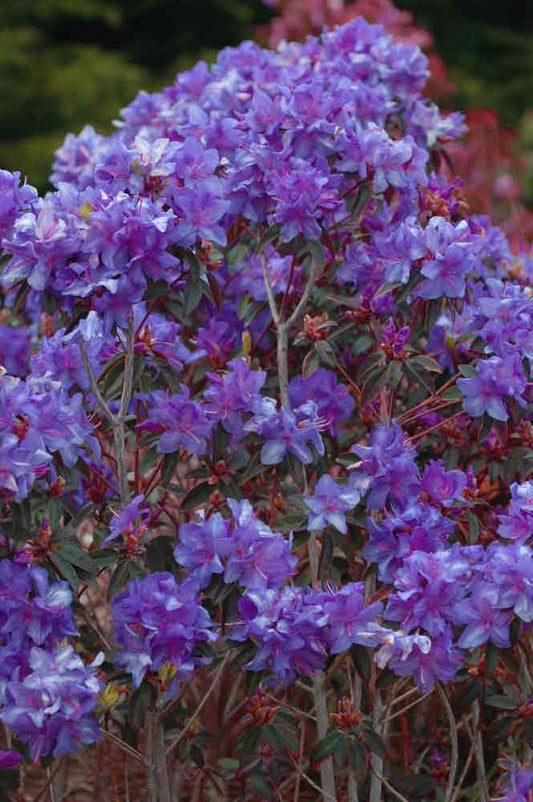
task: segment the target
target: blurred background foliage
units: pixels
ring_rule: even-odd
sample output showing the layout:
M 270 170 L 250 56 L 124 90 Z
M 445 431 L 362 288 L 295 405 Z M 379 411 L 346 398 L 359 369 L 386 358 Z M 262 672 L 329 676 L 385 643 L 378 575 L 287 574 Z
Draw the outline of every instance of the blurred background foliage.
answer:
M 254 37 L 256 26 L 266 24 L 274 12 L 258 0 L 0 0 L 0 166 L 9 169 L 20 169 L 40 190 L 46 187 L 53 152 L 68 131 L 77 132 L 88 122 L 104 133 L 112 131 L 112 121 L 141 88 L 151 92 L 170 82 L 177 71 L 190 67 L 199 57 L 211 61 L 220 48 Z M 413 12 L 417 24 L 426 26 L 435 38 L 435 50 L 442 55 L 457 90 L 447 104 L 454 108 L 489 107 L 497 110 L 504 125 L 522 129 L 523 140 L 533 146 L 533 121 L 527 114 L 533 83 L 533 4 L 532 0 L 397 0 L 397 7 Z

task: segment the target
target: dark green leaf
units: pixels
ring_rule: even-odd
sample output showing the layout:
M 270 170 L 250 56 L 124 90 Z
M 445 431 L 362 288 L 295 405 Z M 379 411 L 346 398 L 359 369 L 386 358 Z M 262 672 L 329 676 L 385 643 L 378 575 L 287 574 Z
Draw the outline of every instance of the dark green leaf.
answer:
M 387 385 L 390 390 L 394 391 L 399 384 L 403 376 L 403 365 L 399 360 L 395 360 L 389 364 Z
M 511 710 L 516 708 L 517 706 L 516 702 L 505 696 L 496 694 L 494 695 L 490 695 L 485 698 L 485 704 L 486 706 L 504 710 Z
M 176 563 L 173 556 L 173 546 L 175 546 L 175 538 L 168 536 L 158 536 L 149 543 L 146 548 L 146 559 L 150 572 L 157 572 L 161 571 L 174 572 L 176 568 Z
M 163 465 L 161 475 L 163 486 L 168 487 L 176 472 L 179 461 L 179 451 L 171 454 L 165 454 L 163 460 Z
M 365 382 L 362 388 L 362 394 L 361 403 L 363 406 L 371 402 L 376 395 L 386 386 L 388 377 L 388 369 L 383 367 L 377 367 L 368 374 Z
M 367 648 L 359 645 L 353 645 L 350 649 L 350 655 L 355 669 L 366 682 L 370 680 L 372 673 L 372 662 Z
M 80 582 L 79 578 L 72 564 L 64 559 L 57 551 L 51 553 L 50 558 L 51 562 L 57 570 L 60 576 L 68 582 L 75 591 L 78 590 Z
M 458 365 L 458 369 L 462 376 L 466 378 L 475 378 L 478 374 L 477 370 L 474 366 L 465 364 L 466 365 Z
M 384 759 L 387 753 L 386 747 L 381 737 L 375 730 L 372 724 L 368 719 L 362 722 L 360 730 L 362 739 L 366 746 L 375 754 Z
M 533 747 L 533 717 L 527 717 L 524 722 L 524 732 L 526 741 L 529 747 Z
M 323 739 L 320 740 L 311 753 L 311 763 L 317 763 L 331 756 L 335 751 L 339 739 L 343 737 L 337 730 L 330 730 Z
M 397 780 L 395 784 L 396 788 L 410 799 L 413 797 L 426 797 L 431 794 L 434 794 L 437 784 L 435 779 L 429 776 L 417 775 L 413 775 Z
M 435 388 L 434 382 L 432 374 L 414 364 L 412 358 L 404 362 L 406 371 L 413 379 L 417 383 L 427 390 L 430 395 L 433 395 Z
M 128 584 L 134 578 L 143 574 L 142 569 L 133 560 L 126 560 L 122 559 L 118 564 L 110 580 L 108 591 L 109 598 L 111 598 Z
M 198 485 L 191 490 L 185 497 L 182 502 L 181 506 L 183 510 L 190 510 L 202 505 L 205 504 L 212 493 L 214 488 L 206 482 Z
M 493 743 L 498 743 L 504 740 L 509 736 L 512 727 L 515 720 L 515 716 L 504 716 L 496 719 L 488 728 L 487 735 L 488 740 Z
M 317 341 L 315 345 L 316 351 L 320 358 L 320 361 L 327 366 L 334 368 L 336 365 L 336 354 L 334 349 L 331 344 L 326 341 Z
M 322 539 L 322 546 L 319 565 L 319 577 L 322 581 L 327 578 L 329 573 L 329 569 L 333 558 L 334 547 L 333 538 L 329 532 L 324 532 Z
M 155 690 L 151 684 L 145 680 L 133 693 L 130 699 L 128 710 L 128 719 L 133 729 L 137 729 L 141 727 L 144 719 L 145 714 L 149 708 L 155 701 Z
M 255 248 L 254 255 L 257 256 L 261 254 L 269 244 L 274 242 L 280 234 L 281 228 L 280 224 L 277 223 L 270 226 L 266 231 Z
M 358 375 L 358 382 L 363 382 L 368 373 L 379 366 L 384 366 L 385 362 L 385 354 L 382 352 L 374 352 L 366 357 L 359 368 Z
M 261 799 L 273 799 L 274 795 L 272 790 L 268 783 L 266 778 L 256 773 L 255 773 L 248 777 L 247 784 L 256 792 L 260 795 Z
M 410 362 L 423 369 L 430 372 L 442 373 L 442 369 L 439 364 L 436 360 L 428 356 L 422 355 L 418 355 L 410 359 Z
M 483 692 L 483 682 L 478 676 L 467 683 L 461 690 L 455 699 L 454 705 L 457 710 L 463 710 L 470 706 Z

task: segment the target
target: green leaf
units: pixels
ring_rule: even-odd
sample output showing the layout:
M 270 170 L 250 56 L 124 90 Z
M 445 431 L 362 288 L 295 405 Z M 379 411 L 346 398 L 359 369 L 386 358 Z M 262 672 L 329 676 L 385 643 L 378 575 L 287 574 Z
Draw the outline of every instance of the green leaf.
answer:
M 370 372 L 379 366 L 384 366 L 386 360 L 384 352 L 374 352 L 366 357 L 361 364 L 358 373 L 358 380 L 361 384 Z
M 322 580 L 326 579 L 328 575 L 330 566 L 333 559 L 334 547 L 333 538 L 329 532 L 324 532 L 322 539 L 322 546 L 319 565 L 319 578 Z
M 155 701 L 155 690 L 151 684 L 144 680 L 143 682 L 133 693 L 130 699 L 128 710 L 128 719 L 133 729 L 139 729 L 142 725 L 146 713 L 149 708 Z
M 179 452 L 168 454 L 164 454 L 163 463 L 161 475 L 163 486 L 168 487 L 176 472 L 179 461 Z
M 503 695 L 494 694 L 496 695 L 490 695 L 485 698 L 485 706 L 491 707 L 503 710 L 509 710 L 516 709 L 517 703 L 511 699 Z
M 164 571 L 172 573 L 176 570 L 176 563 L 173 556 L 173 546 L 175 546 L 175 538 L 168 536 L 158 536 L 149 543 L 146 548 L 146 559 L 150 572 L 157 572 Z
M 452 386 L 445 391 L 440 397 L 444 400 L 457 401 L 462 401 L 463 395 L 460 390 L 457 386 Z
M 415 363 L 416 365 L 429 372 L 442 373 L 442 369 L 437 361 L 431 357 L 424 355 L 418 355 L 410 359 L 410 363 Z
M 368 374 L 365 382 L 362 388 L 361 404 L 363 406 L 371 402 L 376 395 L 386 386 L 388 377 L 388 368 L 384 367 L 377 367 Z
M 362 722 L 360 730 L 362 740 L 369 749 L 380 757 L 384 759 L 387 753 L 386 747 L 381 737 L 375 730 L 370 720 L 366 720 Z
M 266 231 L 260 240 L 256 247 L 254 251 L 254 255 L 257 256 L 261 254 L 269 244 L 273 243 L 278 237 L 281 231 L 281 225 L 277 223 L 270 226 Z
M 91 551 L 91 560 L 95 565 L 97 573 L 98 572 L 114 564 L 119 558 L 119 553 L 113 549 L 109 548 L 102 548 Z
M 163 296 L 169 293 L 169 285 L 164 279 L 160 279 L 149 283 L 144 295 L 144 300 L 152 300 Z
M 261 730 L 262 736 L 266 741 L 273 749 L 277 751 L 284 752 L 284 745 L 282 740 L 280 736 L 280 730 L 277 726 L 269 725 L 264 725 Z
M 524 720 L 524 732 L 526 741 L 529 747 L 533 747 L 533 718 L 529 717 Z
M 316 763 L 320 762 L 329 757 L 335 752 L 338 740 L 343 737 L 338 730 L 330 730 L 323 739 L 320 740 L 311 753 L 311 762 Z
M 316 370 L 320 364 L 320 360 L 315 348 L 314 348 L 308 352 L 305 357 L 302 364 L 301 373 L 303 378 L 309 378 Z
M 274 795 L 272 790 L 268 783 L 266 778 L 261 775 L 255 773 L 248 777 L 247 785 L 260 795 L 261 799 L 273 799 Z
M 433 395 L 435 389 L 433 375 L 415 364 L 413 358 L 405 361 L 404 365 L 407 373 L 412 376 L 415 382 L 419 384 L 431 395 Z
M 316 341 L 315 348 L 321 362 L 327 366 L 334 368 L 337 362 L 336 355 L 335 351 L 332 345 L 326 341 Z
M 412 775 L 397 780 L 395 784 L 398 790 L 402 793 L 408 795 L 409 800 L 413 797 L 427 797 L 434 794 L 437 785 L 436 780 L 432 777 L 421 775 Z
M 95 567 L 91 558 L 77 543 L 71 542 L 61 542 L 58 548 L 54 549 L 53 553 L 59 554 L 63 559 L 69 563 L 90 573 L 95 573 Z
M 212 493 L 214 488 L 206 482 L 204 482 L 193 488 L 185 497 L 182 502 L 181 507 L 184 510 L 191 510 L 206 503 L 206 502 Z
M 224 758 L 220 758 L 217 762 L 220 768 L 224 770 L 231 771 L 237 771 L 240 766 L 240 760 L 228 757 Z
M 395 360 L 390 363 L 388 370 L 388 376 L 387 385 L 390 390 L 394 391 L 399 384 L 403 376 L 403 363 L 397 360 Z
M 473 544 L 478 541 L 480 528 L 479 521 L 477 517 L 474 513 L 468 512 L 466 516 L 469 524 L 470 544 Z
M 454 707 L 458 710 L 463 710 L 470 706 L 483 692 L 483 682 L 478 676 L 467 683 L 465 685 L 454 700 Z
M 78 590 L 80 583 L 79 578 L 72 564 L 65 560 L 57 551 L 53 551 L 50 556 L 50 560 L 59 573 L 59 575 L 63 578 L 70 584 L 74 591 Z
M 320 241 L 316 240 L 309 240 L 306 244 L 306 250 L 310 256 L 314 266 L 320 270 L 321 270 L 325 267 L 324 251 L 323 247 Z
M 350 656 L 355 669 L 366 682 L 370 680 L 372 673 L 372 664 L 368 649 L 366 647 L 358 645 L 352 645 L 350 649 Z
M 142 569 L 133 560 L 126 560 L 122 559 L 118 564 L 110 580 L 108 591 L 109 598 L 111 598 L 128 584 L 133 578 L 144 575 Z
M 488 740 L 493 743 L 498 743 L 504 740 L 509 736 L 512 727 L 515 721 L 515 716 L 503 716 L 497 719 L 488 727 L 487 736 Z
M 458 365 L 458 369 L 462 376 L 466 378 L 474 378 L 478 375 L 478 371 L 474 366 L 467 364 L 462 365 Z

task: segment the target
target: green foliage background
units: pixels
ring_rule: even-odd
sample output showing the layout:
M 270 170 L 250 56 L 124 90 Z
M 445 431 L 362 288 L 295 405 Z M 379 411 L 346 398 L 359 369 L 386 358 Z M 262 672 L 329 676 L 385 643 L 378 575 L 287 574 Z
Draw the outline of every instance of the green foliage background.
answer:
M 41 190 L 46 187 L 53 152 L 69 130 L 77 132 L 88 122 L 103 132 L 109 132 L 120 108 L 127 104 L 141 89 L 154 90 L 171 81 L 177 71 L 191 66 L 199 58 L 211 59 L 219 49 L 254 36 L 254 26 L 266 23 L 272 12 L 258 0 L 0 0 L 0 166 L 9 169 L 21 169 Z M 457 108 L 480 106 L 497 108 L 505 125 L 518 126 L 528 108 L 533 82 L 533 2 L 529 0 L 398 0 L 397 6 L 413 11 L 417 22 L 426 26 L 435 35 L 437 51 L 443 56 L 458 90 L 450 104 Z

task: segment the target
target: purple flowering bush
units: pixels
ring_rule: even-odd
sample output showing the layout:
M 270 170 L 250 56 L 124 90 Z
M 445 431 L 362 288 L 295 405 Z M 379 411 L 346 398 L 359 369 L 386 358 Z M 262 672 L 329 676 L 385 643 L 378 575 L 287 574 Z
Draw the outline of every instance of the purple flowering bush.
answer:
M 250 42 L 221 52 L 214 66 L 199 63 L 158 94 L 141 93 L 122 113 L 115 134 L 104 138 L 88 126 L 57 150 L 51 180 L 55 189 L 42 198 L 18 175 L 0 171 L 0 217 L 3 309 L 0 328 L 0 719 L 4 726 L 0 765 L 11 783 L 5 799 L 26 799 L 24 763 L 38 762 L 55 798 L 82 799 L 67 780 L 76 752 L 102 770 L 106 751 L 117 799 L 129 799 L 130 777 L 138 799 L 369 800 L 531 799 L 533 732 L 533 569 L 532 292 L 515 265 L 506 236 L 484 216 L 469 216 L 457 179 L 451 185 L 438 173 L 449 143 L 466 130 L 460 113 L 443 114 L 421 94 L 429 73 L 421 50 L 395 41 L 380 28 L 358 20 L 272 52 Z

